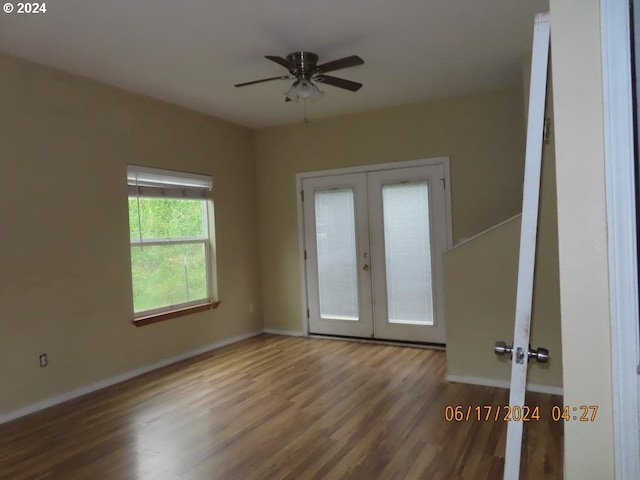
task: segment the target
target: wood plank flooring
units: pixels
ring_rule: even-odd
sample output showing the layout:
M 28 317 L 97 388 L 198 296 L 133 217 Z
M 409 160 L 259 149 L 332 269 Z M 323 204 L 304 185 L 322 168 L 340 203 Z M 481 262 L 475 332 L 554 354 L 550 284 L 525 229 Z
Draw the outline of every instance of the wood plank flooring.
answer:
M 446 383 L 444 352 L 342 341 L 263 335 L 150 373 L 0 426 L 0 479 L 60 480 L 86 479 L 187 480 L 240 479 L 501 479 L 507 422 L 501 421 L 445 421 L 445 406 L 495 406 L 508 404 L 507 390 Z M 530 393 L 527 404 L 540 406 L 541 420 L 526 423 L 521 478 L 526 479 L 562 479 L 563 424 L 551 420 L 551 407 L 562 403 L 562 397 Z

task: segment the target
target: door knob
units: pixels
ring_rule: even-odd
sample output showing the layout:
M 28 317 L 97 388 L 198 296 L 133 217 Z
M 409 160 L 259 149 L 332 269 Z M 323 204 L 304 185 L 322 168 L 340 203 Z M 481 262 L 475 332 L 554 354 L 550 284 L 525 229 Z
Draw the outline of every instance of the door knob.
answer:
M 529 346 L 527 354 L 527 361 L 533 358 L 539 363 L 547 363 L 549 359 L 549 350 L 541 347 L 536 349 L 533 349 Z M 494 351 L 496 355 L 513 354 L 513 347 L 502 341 L 495 342 Z M 519 347 L 516 350 L 517 363 L 524 363 L 524 357 L 525 357 L 523 349 Z
M 370 267 L 368 266 L 370 265 L 366 264 L 363 266 L 363 270 L 366 271 L 368 271 Z
M 529 359 L 533 358 L 539 363 L 547 363 L 549 359 L 549 350 L 545 348 L 540 347 L 536 349 L 529 348 L 528 355 Z
M 512 346 L 506 345 L 506 343 L 502 341 L 499 341 L 495 343 L 494 350 L 495 354 L 498 355 L 511 354 L 513 350 Z

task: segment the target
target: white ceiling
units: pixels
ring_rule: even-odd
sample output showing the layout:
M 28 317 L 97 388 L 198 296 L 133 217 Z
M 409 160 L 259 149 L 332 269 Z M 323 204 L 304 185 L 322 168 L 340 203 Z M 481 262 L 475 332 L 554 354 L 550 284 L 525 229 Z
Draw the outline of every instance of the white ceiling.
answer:
M 235 89 L 233 84 L 287 73 L 283 67 L 264 59 L 264 55 L 283 55 L 303 49 L 319 54 L 321 63 L 353 54 L 361 56 L 366 64 L 330 74 L 364 83 L 364 87 L 355 93 L 320 85 L 326 94 L 320 102 L 306 106 L 310 120 L 514 85 L 520 81 L 520 56 L 530 47 L 534 14 L 548 9 L 548 0 L 242 0 L 55 0 L 47 3 L 47 13 L 35 15 L 0 13 L 0 50 L 5 52 L 251 127 L 263 127 L 298 122 L 303 118 L 303 103 L 284 103 L 284 95 L 291 82 L 282 80 Z

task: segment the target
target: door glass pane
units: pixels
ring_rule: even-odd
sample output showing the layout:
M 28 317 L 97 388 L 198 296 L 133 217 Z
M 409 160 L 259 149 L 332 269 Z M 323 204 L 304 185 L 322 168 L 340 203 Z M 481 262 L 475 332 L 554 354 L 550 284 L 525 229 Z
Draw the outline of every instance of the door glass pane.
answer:
M 428 191 L 428 183 L 422 182 L 383 185 L 383 204 L 384 232 L 388 318 L 390 323 L 433 325 L 433 312 Z
M 357 264 L 354 207 L 354 195 L 352 189 L 333 189 L 324 191 L 315 191 L 316 230 L 320 316 L 324 319 L 347 320 L 358 320 Z

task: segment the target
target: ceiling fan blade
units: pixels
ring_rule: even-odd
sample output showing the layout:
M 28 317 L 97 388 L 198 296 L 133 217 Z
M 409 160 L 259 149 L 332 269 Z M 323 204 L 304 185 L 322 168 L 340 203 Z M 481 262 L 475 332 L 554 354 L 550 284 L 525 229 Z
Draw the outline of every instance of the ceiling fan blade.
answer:
M 315 81 L 319 82 L 340 88 L 348 90 L 354 92 L 359 90 L 363 85 L 360 83 L 344 79 L 325 75 L 321 75 L 314 78 Z
M 340 69 L 351 67 L 359 65 L 364 64 L 364 62 L 359 56 L 355 55 L 349 56 L 344 58 L 328 62 L 318 66 L 317 69 L 322 73 L 334 71 Z
M 267 78 L 253 81 L 236 84 L 235 87 L 240 87 L 261 83 L 275 80 L 288 79 L 292 78 L 288 75 L 283 75 L 285 76 L 280 76 Z
M 284 67 L 288 70 L 290 70 L 291 66 L 288 60 L 279 56 L 274 56 L 268 55 L 264 57 Z

